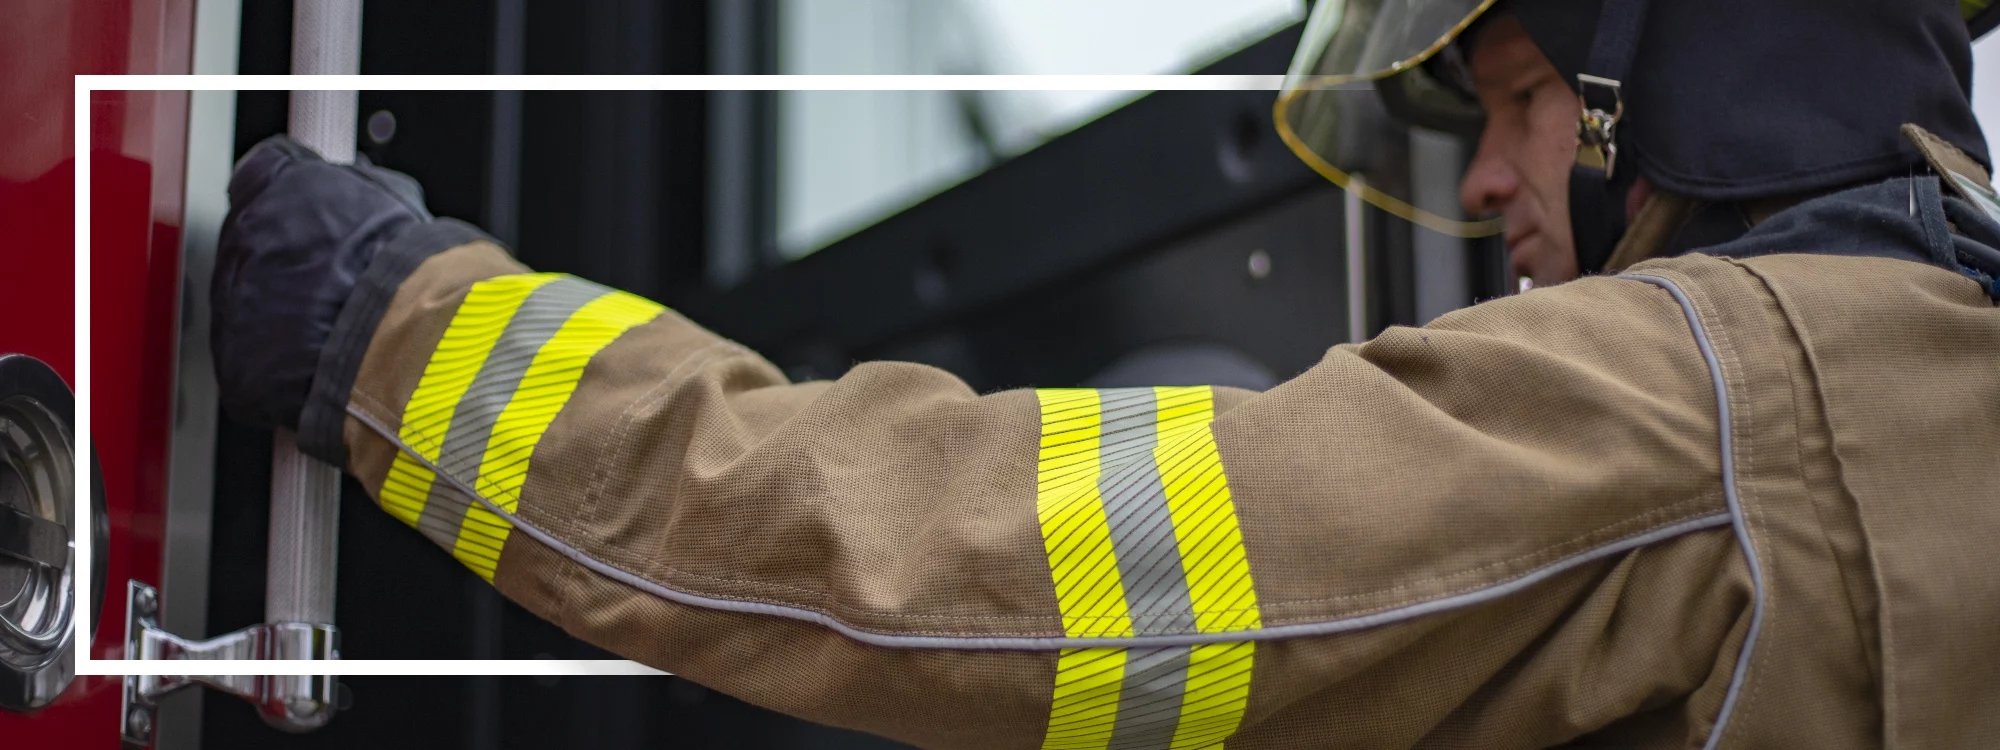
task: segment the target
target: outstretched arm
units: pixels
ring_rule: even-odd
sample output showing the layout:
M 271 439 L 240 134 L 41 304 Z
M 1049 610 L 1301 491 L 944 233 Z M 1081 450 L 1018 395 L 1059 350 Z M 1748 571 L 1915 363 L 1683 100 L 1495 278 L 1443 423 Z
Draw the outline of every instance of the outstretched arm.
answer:
M 1550 746 L 1652 710 L 1694 728 L 1712 720 L 1748 610 L 1747 582 L 1721 494 L 1713 390 L 1678 305 L 1662 290 L 1638 282 L 1596 279 L 1489 305 L 1331 352 L 1317 367 L 1266 394 L 1210 387 L 976 392 L 947 373 L 913 363 L 864 363 L 837 381 L 791 384 L 765 360 L 651 302 L 569 276 L 531 273 L 468 226 L 432 222 L 381 244 L 332 327 L 300 422 L 303 443 L 326 445 L 383 505 L 522 605 L 592 643 L 766 706 L 927 746 L 1037 748 L 1403 746 L 1442 741 L 1488 747 Z M 1604 325 L 1624 332 L 1616 343 L 1589 333 Z

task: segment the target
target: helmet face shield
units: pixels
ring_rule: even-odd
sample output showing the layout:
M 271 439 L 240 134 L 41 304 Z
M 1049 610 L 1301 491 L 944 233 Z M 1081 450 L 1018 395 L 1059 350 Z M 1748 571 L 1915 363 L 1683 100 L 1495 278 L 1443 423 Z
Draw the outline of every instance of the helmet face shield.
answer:
M 1452 42 L 1497 0 L 1319 0 L 1309 18 L 1277 102 L 1274 119 L 1282 140 L 1308 165 L 1337 184 L 1391 214 L 1436 231 L 1460 237 L 1488 236 L 1501 230 L 1499 219 L 1466 216 L 1455 204 L 1415 200 L 1408 179 L 1367 179 L 1370 173 L 1400 173 L 1390 162 L 1404 154 L 1393 145 L 1408 125 L 1476 136 L 1482 117 L 1470 91 L 1469 71 Z

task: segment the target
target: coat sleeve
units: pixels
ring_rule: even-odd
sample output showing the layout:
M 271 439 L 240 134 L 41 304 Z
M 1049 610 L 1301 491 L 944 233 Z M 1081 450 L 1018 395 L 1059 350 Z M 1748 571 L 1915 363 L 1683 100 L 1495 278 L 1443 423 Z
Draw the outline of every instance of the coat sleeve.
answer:
M 530 273 L 490 241 L 441 235 L 387 251 L 324 358 L 320 380 L 352 387 L 304 425 L 335 426 L 347 465 L 386 511 L 414 527 L 513 600 L 595 645 L 779 711 L 935 748 L 1380 747 L 1423 745 L 1542 746 L 1617 727 L 1622 717 L 1652 711 L 1695 726 L 1711 720 L 1745 612 L 1745 586 L 1719 481 L 1714 393 L 1679 306 L 1657 287 L 1600 279 L 1482 305 L 1421 329 L 1395 329 L 1365 346 L 1337 346 L 1313 369 L 1265 394 L 1211 387 L 1019 390 L 980 395 L 946 372 L 912 363 L 864 363 L 834 382 L 792 383 L 762 358 L 649 301 L 568 276 Z

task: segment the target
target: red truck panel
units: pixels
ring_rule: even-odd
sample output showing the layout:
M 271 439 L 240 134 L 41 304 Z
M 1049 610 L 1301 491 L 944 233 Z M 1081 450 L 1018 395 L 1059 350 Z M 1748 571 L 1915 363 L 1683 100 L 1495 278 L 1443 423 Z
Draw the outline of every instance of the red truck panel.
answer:
M 179 260 L 188 98 L 184 92 L 99 92 L 92 100 L 91 124 L 93 437 L 102 468 L 111 531 L 106 594 L 92 655 L 121 659 L 124 583 L 129 577 L 159 585 L 180 278 Z M 8 231 L 0 247 L 0 351 L 22 352 L 47 361 L 74 384 L 74 74 L 186 73 L 190 63 L 194 0 L 72 0 L 66 3 L 10 3 L 0 10 L 0 101 L 8 101 L 9 117 L 0 118 L 0 225 Z M 57 702 L 30 716 L 0 712 L 0 747 L 117 749 L 121 684 L 117 677 L 79 677 Z

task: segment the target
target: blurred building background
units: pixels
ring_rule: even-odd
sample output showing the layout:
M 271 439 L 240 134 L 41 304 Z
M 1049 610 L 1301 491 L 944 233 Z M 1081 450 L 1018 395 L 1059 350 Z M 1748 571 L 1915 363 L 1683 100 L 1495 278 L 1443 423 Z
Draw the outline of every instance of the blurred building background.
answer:
M 875 0 L 785 0 L 779 4 L 778 67 L 784 73 L 839 74 L 1155 74 L 1193 71 L 1303 18 L 1304 0 Z M 779 94 L 777 243 L 785 258 L 806 254 L 1009 157 L 1015 156 L 1138 97 L 1134 92 L 793 91 Z

